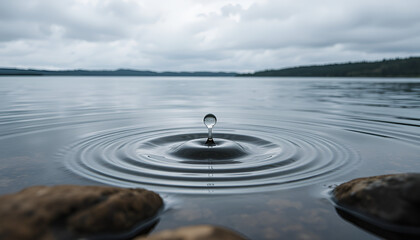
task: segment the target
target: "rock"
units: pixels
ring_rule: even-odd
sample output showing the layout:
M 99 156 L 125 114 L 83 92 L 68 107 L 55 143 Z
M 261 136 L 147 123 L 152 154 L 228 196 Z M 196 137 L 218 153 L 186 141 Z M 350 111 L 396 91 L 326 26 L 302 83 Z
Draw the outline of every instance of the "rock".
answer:
M 242 236 L 232 231 L 221 227 L 209 225 L 199 225 L 195 226 L 191 226 L 183 227 L 173 230 L 167 230 L 156 233 L 151 235 L 147 237 L 138 237 L 133 240 L 218 240 L 222 239 L 227 240 L 242 240 L 247 239 Z
M 128 189 L 115 187 L 95 186 L 83 186 L 64 185 L 51 187 L 43 186 L 38 186 L 27 188 L 15 194 L 0 196 L 0 239 L 4 240 L 9 239 L 17 240 L 22 239 L 57 239 L 57 233 L 67 233 L 78 236 L 124 232 L 143 221 L 156 215 L 162 206 L 163 202 L 159 195 L 153 192 L 142 189 Z
M 363 214 L 366 216 L 393 224 L 414 227 L 420 227 L 420 174 L 409 173 L 407 174 L 398 174 L 377 176 L 357 179 L 344 183 L 335 188 L 333 192 L 336 202 L 340 207 Z

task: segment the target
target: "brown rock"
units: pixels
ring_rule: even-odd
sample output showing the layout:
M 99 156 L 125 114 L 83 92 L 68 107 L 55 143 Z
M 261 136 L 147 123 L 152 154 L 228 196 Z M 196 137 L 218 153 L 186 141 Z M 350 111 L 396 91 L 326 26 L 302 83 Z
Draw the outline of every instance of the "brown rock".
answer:
M 412 173 L 406 174 L 399 174 L 376 176 L 356 179 L 342 184 L 335 188 L 333 192 L 336 203 L 345 209 L 358 212 L 370 217 L 384 221 L 388 223 L 400 225 L 420 227 L 420 174 Z
M 247 239 L 242 236 L 232 231 L 221 227 L 209 225 L 199 225 L 197 226 L 191 226 L 183 227 L 173 230 L 167 230 L 159 232 L 147 237 L 142 237 L 136 238 L 133 240 L 222 240 L 220 239 L 227 240 L 242 240 Z
M 0 196 L 0 239 L 4 240 L 9 239 L 17 240 L 22 239 L 56 239 L 55 232 L 67 232 L 74 235 L 82 235 L 110 233 L 115 233 L 129 230 L 135 225 L 157 214 L 163 203 L 159 195 L 153 192 L 142 189 L 129 189 L 113 187 L 95 186 L 81 186 L 65 185 L 52 187 L 40 186 L 27 188 L 15 194 Z

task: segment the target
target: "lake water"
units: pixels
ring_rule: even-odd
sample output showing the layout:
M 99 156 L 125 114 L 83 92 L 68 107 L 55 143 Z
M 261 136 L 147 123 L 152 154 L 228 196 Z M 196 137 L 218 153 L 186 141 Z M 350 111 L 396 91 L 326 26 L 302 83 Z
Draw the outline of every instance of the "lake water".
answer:
M 361 229 L 341 217 L 330 202 L 328 192 L 335 185 L 354 178 L 382 174 L 420 171 L 420 79 L 342 78 L 232 78 L 90 77 L 1 77 L 0 85 L 0 194 L 10 193 L 32 185 L 80 184 L 112 185 L 127 187 L 142 187 L 159 192 L 164 197 L 167 207 L 154 231 L 186 225 L 208 223 L 229 227 L 252 239 L 378 239 L 375 235 Z M 207 131 L 202 119 L 208 112 L 217 115 L 217 123 L 213 130 L 215 146 L 205 146 Z

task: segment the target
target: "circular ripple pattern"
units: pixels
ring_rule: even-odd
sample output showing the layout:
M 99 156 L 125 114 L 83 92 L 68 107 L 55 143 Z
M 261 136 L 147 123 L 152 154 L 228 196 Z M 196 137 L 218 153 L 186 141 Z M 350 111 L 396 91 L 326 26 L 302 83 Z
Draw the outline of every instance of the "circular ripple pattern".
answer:
M 77 174 L 90 179 L 108 184 L 127 187 L 144 187 L 163 192 L 190 193 L 243 193 L 274 190 L 308 185 L 345 172 L 359 161 L 358 155 L 350 149 L 320 135 L 297 129 L 287 129 L 249 125 L 235 125 L 235 128 L 220 128 L 214 136 L 216 146 L 205 146 L 206 135 L 202 128 L 173 128 L 169 129 L 145 128 L 128 128 L 96 133 L 72 145 L 65 152 L 65 164 L 72 171 Z

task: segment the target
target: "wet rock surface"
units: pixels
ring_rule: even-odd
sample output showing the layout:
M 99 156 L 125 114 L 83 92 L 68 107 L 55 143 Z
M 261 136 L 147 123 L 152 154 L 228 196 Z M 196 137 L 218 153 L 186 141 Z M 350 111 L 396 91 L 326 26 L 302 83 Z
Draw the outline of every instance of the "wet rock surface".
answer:
M 4 240 L 9 239 L 64 239 L 63 235 L 84 236 L 124 232 L 129 230 L 136 225 L 156 215 L 164 203 L 159 195 L 153 192 L 142 189 L 130 189 L 100 186 L 83 186 L 63 185 L 54 187 L 40 186 L 31 187 L 14 194 L 5 195 L 0 197 L 0 239 Z
M 398 174 L 369 177 L 356 179 L 342 184 L 335 188 L 333 192 L 334 197 L 337 204 L 345 209 L 352 211 L 392 224 L 411 227 L 420 227 L 420 174 L 416 173 L 409 173 L 405 174 Z
M 222 239 L 227 240 L 242 240 L 247 239 L 242 236 L 232 231 L 221 227 L 209 225 L 198 225 L 196 226 L 190 226 L 178 228 L 178 229 L 162 231 L 151 235 L 147 237 L 139 237 L 133 240 L 218 240 Z

